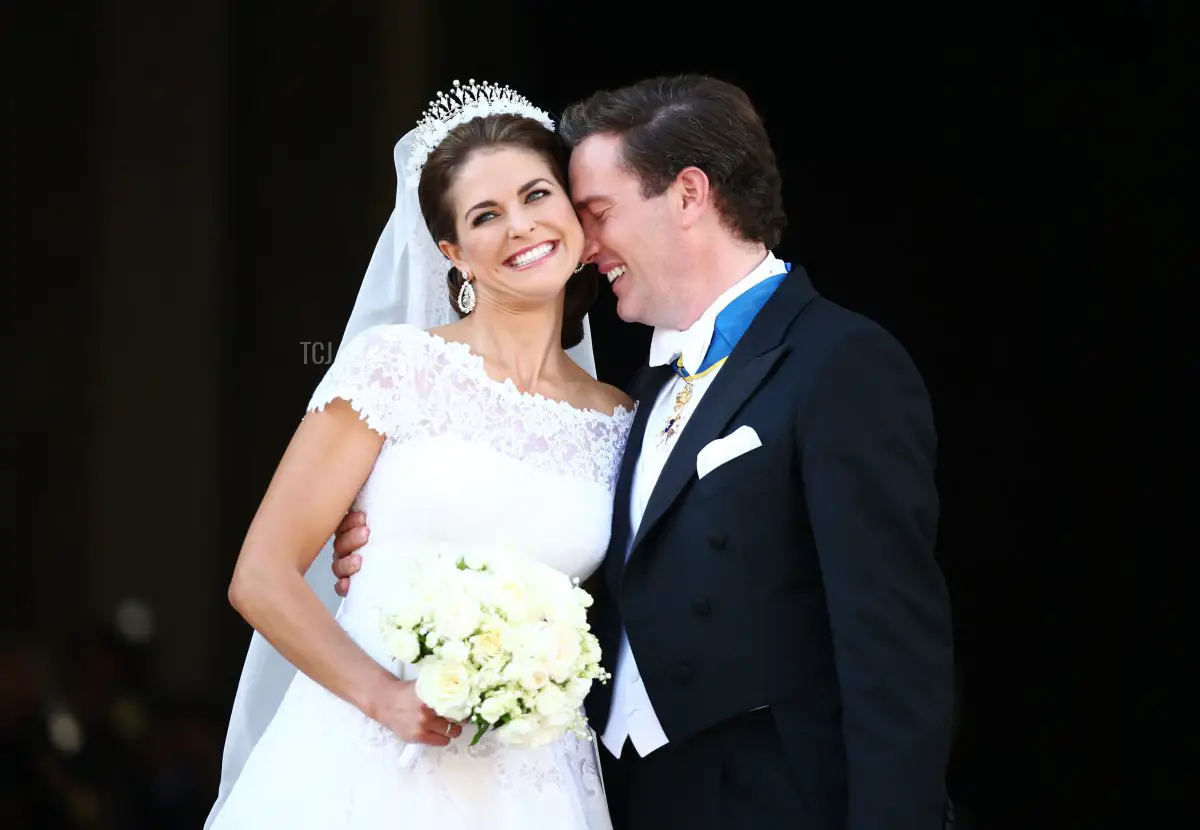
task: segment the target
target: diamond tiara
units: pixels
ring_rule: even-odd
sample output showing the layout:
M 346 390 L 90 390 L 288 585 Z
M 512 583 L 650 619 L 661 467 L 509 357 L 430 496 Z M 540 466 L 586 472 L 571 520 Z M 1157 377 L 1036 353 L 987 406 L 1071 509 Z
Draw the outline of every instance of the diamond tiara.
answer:
M 499 114 L 512 114 L 527 117 L 539 122 L 550 131 L 555 130 L 554 124 L 548 113 L 535 107 L 525 98 L 507 86 L 502 87 L 488 82 L 477 84 L 473 78 L 464 86 L 456 79 L 449 94 L 438 92 L 436 100 L 431 101 L 417 124 L 408 163 L 409 174 L 416 174 L 424 165 L 429 155 L 454 128 L 477 117 Z

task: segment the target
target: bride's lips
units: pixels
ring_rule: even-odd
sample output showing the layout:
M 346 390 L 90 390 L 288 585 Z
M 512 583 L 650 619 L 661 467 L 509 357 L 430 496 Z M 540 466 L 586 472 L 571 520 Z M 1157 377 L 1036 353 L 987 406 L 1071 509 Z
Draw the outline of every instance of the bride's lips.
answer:
M 518 251 L 504 261 L 505 266 L 517 270 L 522 270 L 535 266 L 552 256 L 560 246 L 557 240 L 539 243 L 529 246 Z

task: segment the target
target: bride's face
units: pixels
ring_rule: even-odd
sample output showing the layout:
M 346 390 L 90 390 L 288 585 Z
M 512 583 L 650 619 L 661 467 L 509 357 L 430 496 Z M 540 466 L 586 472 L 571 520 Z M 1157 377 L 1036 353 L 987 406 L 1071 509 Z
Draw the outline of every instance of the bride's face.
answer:
M 453 206 L 458 244 L 442 241 L 439 246 L 458 268 L 472 275 L 479 302 L 513 310 L 533 308 L 557 300 L 581 258 L 584 235 L 567 192 L 546 160 L 534 151 L 505 147 L 477 150 L 461 168 L 449 192 L 449 203 Z

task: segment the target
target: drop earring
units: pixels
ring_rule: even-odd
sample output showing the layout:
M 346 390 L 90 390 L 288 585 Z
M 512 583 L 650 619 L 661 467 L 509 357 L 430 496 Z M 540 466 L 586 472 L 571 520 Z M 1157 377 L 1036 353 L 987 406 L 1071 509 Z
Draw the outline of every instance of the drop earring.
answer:
M 469 314 L 475 306 L 476 301 L 476 297 L 474 289 L 470 281 L 470 274 L 464 270 L 462 271 L 463 281 L 458 294 L 457 302 L 459 310 L 464 314 Z

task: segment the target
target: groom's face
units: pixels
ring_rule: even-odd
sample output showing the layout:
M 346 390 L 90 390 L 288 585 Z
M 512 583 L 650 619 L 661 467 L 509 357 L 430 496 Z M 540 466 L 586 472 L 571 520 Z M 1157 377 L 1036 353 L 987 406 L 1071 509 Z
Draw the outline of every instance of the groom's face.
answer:
M 608 280 L 617 299 L 617 311 L 622 320 L 655 326 L 670 323 L 663 315 L 671 309 L 672 250 L 677 236 L 666 196 L 643 199 L 640 180 L 622 165 L 622 139 L 612 134 L 599 134 L 585 138 L 572 152 L 569 168 L 572 196 L 585 234 L 584 261 L 595 263 Z

